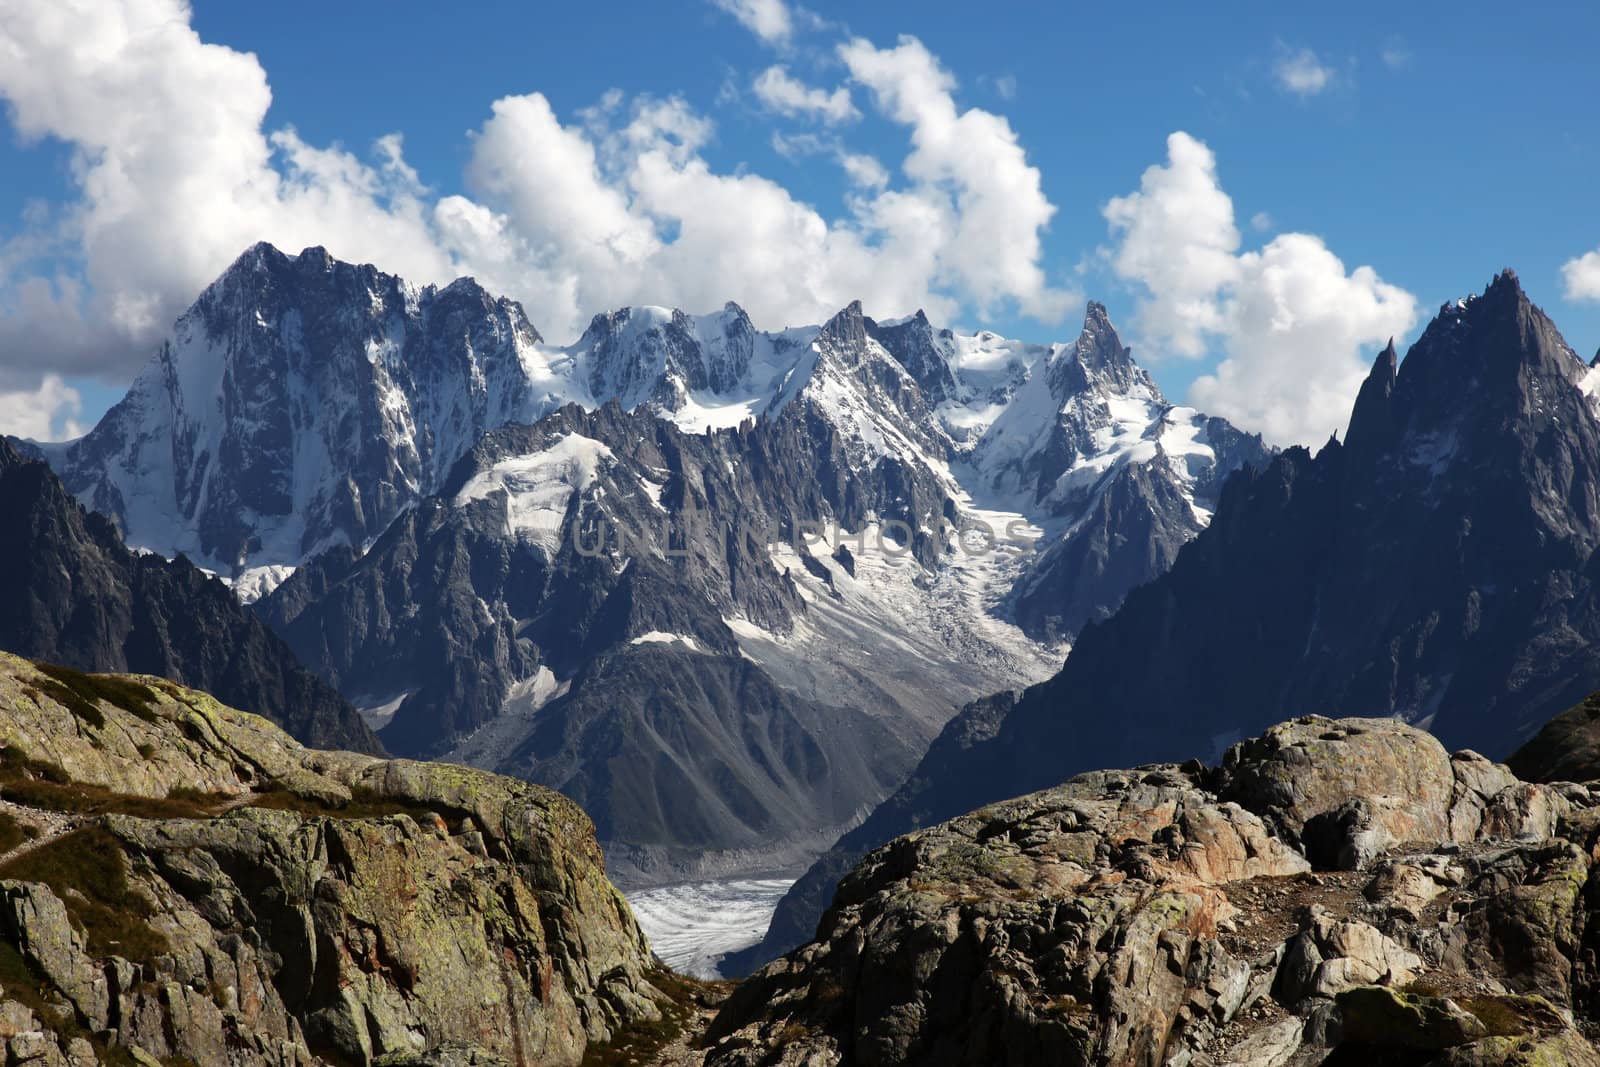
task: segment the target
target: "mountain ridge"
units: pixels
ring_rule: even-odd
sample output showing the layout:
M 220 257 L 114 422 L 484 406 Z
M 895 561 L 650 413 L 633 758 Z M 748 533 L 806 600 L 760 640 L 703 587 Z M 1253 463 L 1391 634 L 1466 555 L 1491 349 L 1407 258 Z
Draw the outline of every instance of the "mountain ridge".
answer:
M 0 649 L 88 671 L 131 670 L 207 687 L 233 703 L 250 707 L 307 741 L 375 752 L 382 747 L 353 709 L 338 693 L 302 667 L 281 641 L 220 584 L 182 558 L 172 561 L 127 550 L 110 521 L 81 507 L 44 462 L 26 457 L 0 438 L 0 577 L 9 593 L 0 607 Z

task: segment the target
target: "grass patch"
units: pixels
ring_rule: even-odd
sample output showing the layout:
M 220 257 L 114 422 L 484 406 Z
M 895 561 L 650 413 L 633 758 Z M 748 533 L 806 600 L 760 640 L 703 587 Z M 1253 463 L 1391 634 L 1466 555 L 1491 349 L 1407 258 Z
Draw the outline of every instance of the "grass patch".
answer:
M 0 866 L 0 878 L 43 883 L 62 899 L 74 924 L 84 933 L 88 951 L 99 958 L 114 955 L 138 962 L 149 962 L 170 949 L 166 938 L 145 921 L 153 914 L 148 902 L 131 886 L 127 859 L 117 838 L 102 827 L 94 826 L 76 830 Z
M 1458 1004 L 1485 1024 L 1491 1037 L 1513 1037 L 1556 1032 L 1566 1024 L 1552 1006 L 1538 998 L 1512 995 L 1481 995 L 1455 998 Z
M 70 782 L 70 778 L 63 769 L 53 764 L 34 759 L 21 745 L 13 743 L 0 749 L 0 782 L 39 779 L 63 784 Z
M 194 794 L 204 800 L 185 796 L 145 797 L 119 793 L 97 786 L 78 783 L 63 783 L 42 779 L 23 778 L 0 782 L 0 796 L 15 803 L 56 812 L 84 815 L 119 814 L 148 819 L 200 819 L 214 817 L 221 799 L 207 794 Z
M 227 798 L 183 787 L 173 790 L 164 798 L 143 797 L 119 793 L 99 786 L 75 782 L 60 768 L 32 758 L 19 746 L 14 744 L 0 750 L 0 796 L 22 805 L 57 812 L 86 815 L 120 814 L 153 819 L 211 817 Z
M 354 786 L 350 802 L 338 804 L 280 789 L 265 791 L 251 801 L 250 806 L 275 810 L 289 811 L 308 816 L 342 819 L 369 819 L 401 814 L 417 817 L 438 815 L 448 820 L 459 820 L 472 814 L 468 811 L 441 805 L 427 805 L 385 797 L 368 787 Z
M 98 728 L 104 726 L 104 716 L 99 706 L 102 702 L 130 713 L 147 722 L 159 722 L 161 717 L 154 710 L 155 694 L 147 684 L 116 675 L 88 674 L 52 664 L 36 662 L 34 667 L 50 680 L 37 685 L 48 696 L 67 708 L 75 715 Z
M 37 837 L 39 832 L 32 826 L 21 823 L 8 812 L 0 811 L 0 853 L 5 853 Z M 0 981 L 0 989 L 5 984 Z
M 234 799 L 231 795 L 210 792 L 186 786 L 170 788 L 165 799 L 172 802 L 186 804 L 198 809 L 213 810 Z
M 48 1020 L 48 1005 L 45 993 L 48 983 L 30 967 L 17 948 L 8 941 L 0 941 L 0 985 L 4 990 L 6 998 L 18 1001 L 38 1015 Z

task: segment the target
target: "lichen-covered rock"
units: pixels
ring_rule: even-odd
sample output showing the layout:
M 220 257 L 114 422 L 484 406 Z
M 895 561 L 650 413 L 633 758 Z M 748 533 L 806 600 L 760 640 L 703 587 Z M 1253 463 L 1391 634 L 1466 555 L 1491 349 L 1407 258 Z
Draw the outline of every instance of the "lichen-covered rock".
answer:
M 1581 1026 L 1600 989 L 1594 976 L 1600 932 L 1589 919 L 1600 898 L 1589 877 L 1600 843 L 1600 798 L 1582 787 L 1529 785 L 1474 753 L 1448 755 L 1432 737 L 1395 721 L 1307 719 L 1282 725 L 1232 749 L 1219 769 L 1192 763 L 1093 774 L 908 835 L 872 853 L 843 881 L 814 941 L 759 972 L 733 993 L 709 1031 L 711 1066 L 1063 1064 L 1104 1067 L 1309 1067 L 1322 1064 L 1491 1065 L 1600 1063 Z
M 1343 1041 L 1358 1044 L 1391 1045 L 1414 1049 L 1437 1050 L 1468 1044 L 1489 1035 L 1489 1028 L 1483 1021 L 1448 998 L 1409 994 L 1389 987 L 1363 986 L 1343 992 L 1338 998 Z
M 1299 832 L 1313 819 L 1360 800 L 1371 807 L 1371 823 L 1393 840 L 1439 840 L 1447 837 L 1449 812 L 1456 788 L 1450 756 L 1432 735 L 1416 730 L 1397 729 L 1391 720 L 1348 719 L 1336 721 L 1314 716 L 1271 727 L 1260 737 L 1232 747 L 1224 758 L 1218 792 L 1225 799 L 1233 800 L 1290 831 Z
M 654 959 L 626 904 L 606 879 L 591 823 L 576 805 L 549 790 L 473 770 L 303 749 L 273 725 L 157 679 L 64 676 L 0 654 L 0 802 L 8 818 L 36 834 L 0 857 L 0 1032 L 10 1029 L 5 1062 L 97 1063 L 115 1046 L 136 1059 L 234 1065 L 371 1064 L 577 1064 L 588 1047 L 660 1018 L 665 997 L 652 982 Z

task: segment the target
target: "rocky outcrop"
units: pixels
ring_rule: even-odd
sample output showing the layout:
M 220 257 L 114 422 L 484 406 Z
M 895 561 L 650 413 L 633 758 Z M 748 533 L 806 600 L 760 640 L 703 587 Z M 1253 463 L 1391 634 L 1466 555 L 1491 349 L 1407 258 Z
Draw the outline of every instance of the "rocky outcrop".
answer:
M 46 464 L 30 459 L 0 439 L 0 589 L 0 649 L 88 671 L 124 671 L 156 675 L 215 694 L 224 702 L 268 717 L 307 744 L 376 752 L 382 748 L 355 711 L 333 688 L 302 667 L 288 647 L 236 599 L 224 585 L 182 558 L 170 561 L 151 554 L 130 552 L 108 520 L 79 506 Z
M 607 880 L 590 821 L 574 803 L 546 789 L 463 768 L 304 749 L 265 720 L 224 707 L 208 696 L 150 677 L 81 675 L 0 655 L 0 966 L 0 1032 L 10 1063 L 79 1064 L 110 1062 L 226 1064 L 578 1064 L 587 1049 L 660 1022 L 669 1000 L 651 980 L 659 972 L 628 907 Z
M 762 970 L 736 990 L 712 1026 L 708 1065 L 1070 1064 L 1109 1067 L 1307 1067 L 1314 1064 L 1499 1065 L 1600 1063 L 1587 1037 L 1597 1002 L 1594 866 L 1600 850 L 1600 791 L 1588 786 L 1529 784 L 1471 751 L 1449 755 L 1434 737 L 1393 721 L 1310 717 L 1286 723 L 1231 748 L 1218 767 L 1192 762 L 1099 772 L 902 837 L 870 854 L 842 883 L 814 941 Z

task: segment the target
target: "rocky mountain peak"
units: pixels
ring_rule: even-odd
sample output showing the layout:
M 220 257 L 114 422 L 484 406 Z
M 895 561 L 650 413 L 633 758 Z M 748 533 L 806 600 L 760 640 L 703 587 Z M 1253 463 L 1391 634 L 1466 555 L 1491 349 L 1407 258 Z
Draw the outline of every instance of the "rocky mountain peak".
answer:
M 1398 375 L 1398 356 L 1393 338 L 1375 361 L 1357 396 L 1345 437 L 1346 443 L 1356 449 L 1373 452 L 1388 447 L 1393 435 L 1392 398 Z
M 1530 301 L 1513 271 L 1498 273 L 1481 295 L 1470 296 L 1445 305 L 1423 332 L 1400 365 L 1393 389 L 1395 432 L 1420 445 L 1432 440 L 1436 449 L 1443 449 L 1448 438 L 1462 447 L 1477 441 L 1485 450 L 1493 447 L 1491 439 L 1520 424 L 1535 433 L 1534 423 L 1551 422 L 1577 434 L 1593 433 L 1592 419 L 1577 418 L 1579 411 L 1587 412 L 1587 401 L 1573 385 L 1587 370 L 1544 311 Z
M 705 350 L 706 386 L 715 393 L 726 393 L 735 387 L 748 373 L 758 343 L 758 332 L 746 311 L 737 303 L 730 301 L 725 304 L 720 315 L 707 317 L 708 325 L 700 329 L 700 337 Z
M 423 293 L 436 293 L 438 303 L 458 313 L 480 312 L 487 314 L 498 312 L 503 314 L 513 322 L 518 332 L 530 343 L 540 343 L 544 339 L 527 317 L 525 310 L 518 301 L 494 295 L 471 276 L 460 276 L 442 288 L 426 287 Z M 400 279 L 395 279 L 395 291 L 404 296 L 410 287 Z
M 222 573 L 238 576 L 260 567 L 294 566 L 309 552 L 337 543 L 361 544 L 377 534 L 401 508 L 431 487 L 484 430 L 530 414 L 537 401 L 525 357 L 540 339 L 517 304 L 492 296 L 470 279 L 420 290 L 372 266 L 340 263 L 319 247 L 290 257 L 265 242 L 251 247 L 180 317 L 126 397 L 86 437 L 58 452 L 58 471 L 79 499 L 118 521 L 132 544 L 168 555 L 183 552 Z
M 11 439 L 0 435 L 0 472 L 5 469 L 28 461 L 29 457 L 22 452 Z
M 948 331 L 936 331 L 920 308 L 913 316 L 891 323 L 880 323 L 870 319 L 864 320 L 867 333 L 888 351 L 915 380 L 930 404 L 937 405 L 956 396 L 959 388 L 950 357 L 954 336 Z
M 590 394 L 597 402 L 615 399 L 627 410 L 647 403 L 662 411 L 676 411 L 686 403 L 690 391 L 728 392 L 742 381 L 754 355 L 758 334 L 744 310 L 730 301 L 721 311 L 701 316 L 690 315 L 681 310 L 652 307 L 627 307 L 595 317 L 579 342 L 570 349 L 588 364 L 587 383 Z
M 1063 403 L 1072 394 L 1092 389 L 1124 394 L 1138 390 L 1147 391 L 1152 399 L 1163 402 L 1159 391 L 1146 371 L 1133 360 L 1130 348 L 1123 344 L 1103 304 L 1092 301 L 1087 304 L 1083 328 L 1075 342 L 1057 349 L 1052 355 L 1047 369 L 1052 393 Z
M 866 344 L 867 335 L 861 300 L 854 300 L 833 316 L 823 327 L 818 341 L 830 342 L 834 345 L 855 348 Z

